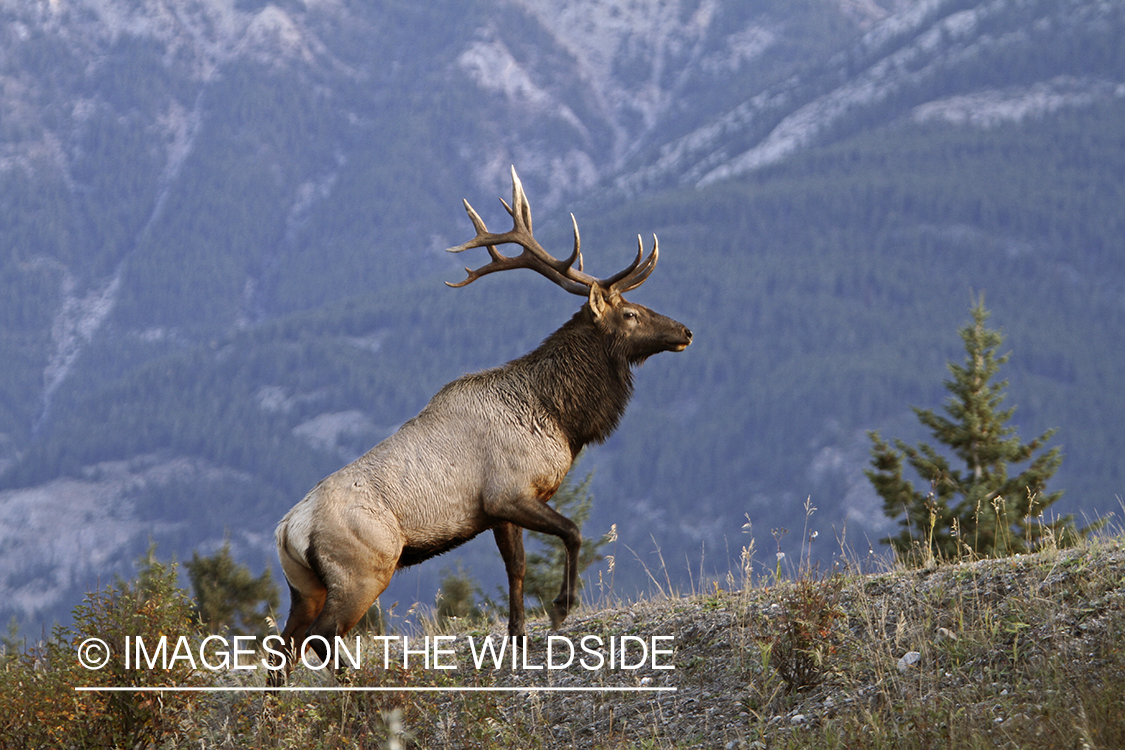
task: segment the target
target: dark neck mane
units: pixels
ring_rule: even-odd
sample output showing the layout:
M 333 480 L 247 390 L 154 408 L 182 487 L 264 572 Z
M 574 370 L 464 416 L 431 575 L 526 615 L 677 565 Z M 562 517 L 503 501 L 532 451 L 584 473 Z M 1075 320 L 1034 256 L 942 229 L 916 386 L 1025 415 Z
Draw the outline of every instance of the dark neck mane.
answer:
M 623 357 L 614 354 L 605 336 L 595 324 L 588 305 L 584 305 L 570 320 L 552 334 L 537 348 L 528 354 L 510 363 L 509 367 L 527 372 L 532 387 L 542 406 L 558 423 L 567 436 L 574 456 L 589 442 L 602 443 L 617 427 L 633 392 L 633 380 L 629 364 Z

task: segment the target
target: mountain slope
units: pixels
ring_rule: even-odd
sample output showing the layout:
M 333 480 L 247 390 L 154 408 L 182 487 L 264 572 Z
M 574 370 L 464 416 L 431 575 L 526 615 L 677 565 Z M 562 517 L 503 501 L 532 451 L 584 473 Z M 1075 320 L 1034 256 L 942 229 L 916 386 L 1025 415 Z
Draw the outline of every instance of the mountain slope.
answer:
M 920 437 L 908 405 L 938 406 L 945 360 L 961 358 L 955 329 L 967 319 L 970 290 L 982 290 L 1013 355 L 1005 375 L 1022 436 L 1056 427 L 1067 458 L 1054 486 L 1068 490 L 1064 509 L 1098 515 L 1115 509 L 1125 404 L 1117 389 L 1125 282 L 1120 240 L 1125 223 L 1125 19 L 1119 5 L 1089 2 L 722 3 L 467 3 L 458 17 L 412 4 L 90 1 L 37 6 L 0 2 L 0 323 L 4 360 L 0 370 L 0 588 L 20 592 L 0 617 L 53 618 L 95 577 L 124 571 L 151 538 L 181 557 L 231 536 L 236 553 L 257 568 L 270 562 L 272 524 L 315 481 L 390 433 L 448 379 L 523 354 L 567 318 L 577 303 L 531 276 L 495 277 L 453 292 L 440 283 L 462 273 L 444 251 L 470 234 L 459 200 L 468 197 L 493 228 L 503 226 L 508 165 L 521 171 L 545 246 L 568 246 L 566 211 L 576 212 L 594 274 L 623 266 L 639 232 L 660 235 L 661 267 L 635 298 L 690 325 L 698 339 L 685 354 L 656 357 L 638 372 L 637 395 L 618 433 L 578 468 L 594 471 L 595 515 L 586 532 L 599 535 L 613 523 L 643 562 L 656 544 L 668 559 L 726 557 L 745 522 L 779 531 L 781 549 L 799 548 L 805 498 L 812 496 L 818 529 L 874 542 L 888 529 L 863 474 L 868 428 L 912 440 Z M 391 598 L 427 600 L 440 564 L 413 571 Z M 497 555 L 483 542 L 464 549 L 478 576 L 500 579 Z M 622 580 L 644 581 L 640 565 L 622 559 Z

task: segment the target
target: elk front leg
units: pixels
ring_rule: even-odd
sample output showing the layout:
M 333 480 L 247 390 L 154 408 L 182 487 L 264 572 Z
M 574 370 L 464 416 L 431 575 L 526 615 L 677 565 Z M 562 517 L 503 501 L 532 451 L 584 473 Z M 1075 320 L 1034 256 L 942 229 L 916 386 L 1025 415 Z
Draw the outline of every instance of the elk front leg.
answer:
M 577 526 L 570 522 L 575 527 L 573 536 L 562 537 L 566 552 L 566 561 L 564 578 L 559 596 L 553 601 L 553 605 L 549 613 L 553 629 L 558 629 L 570 611 L 577 603 L 578 575 L 578 567 L 582 541 L 580 532 Z
M 579 557 L 582 540 L 580 530 L 574 522 L 559 513 L 537 497 L 517 499 L 497 509 L 494 515 L 520 527 L 558 537 L 564 544 L 566 552 L 566 563 L 561 591 L 548 612 L 553 628 L 557 629 L 577 602 L 578 570 Z M 522 591 L 522 574 L 519 585 Z
M 509 588 L 509 619 L 508 628 L 509 636 L 525 637 L 524 582 L 526 563 L 523 542 L 523 529 L 510 522 L 504 522 L 493 529 L 495 540 L 505 565 Z

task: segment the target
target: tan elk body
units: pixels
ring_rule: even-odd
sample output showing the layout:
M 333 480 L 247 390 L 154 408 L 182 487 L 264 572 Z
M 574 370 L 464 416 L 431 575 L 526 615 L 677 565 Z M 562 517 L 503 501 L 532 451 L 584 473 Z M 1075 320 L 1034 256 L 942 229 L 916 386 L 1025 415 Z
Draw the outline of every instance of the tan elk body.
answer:
M 616 427 L 632 393 L 632 367 L 653 354 L 686 349 L 693 335 L 684 325 L 623 299 L 621 294 L 642 284 L 657 264 L 658 246 L 645 258 L 642 246 L 631 266 L 605 280 L 584 274 L 577 225 L 573 254 L 563 261 L 552 257 L 533 239 L 529 204 L 513 168 L 512 232 L 492 235 L 468 202 L 464 204 L 478 235 L 452 252 L 486 246 L 492 260 L 456 286 L 462 286 L 490 272 L 529 267 L 571 292 L 588 298 L 580 310 L 532 352 L 503 366 L 459 378 L 442 388 L 419 414 L 363 456 L 321 481 L 278 524 L 276 535 L 279 558 L 291 592 L 291 611 L 282 635 L 287 648 L 286 667 L 271 674 L 271 684 L 279 684 L 306 645 L 326 659 L 324 644 L 349 631 L 387 586 L 395 570 L 445 552 L 487 530 L 492 530 L 506 568 L 509 584 L 509 634 L 525 634 L 523 528 L 557 536 L 564 542 L 568 561 L 563 586 L 549 613 L 556 628 L 576 602 L 580 533 L 578 527 L 547 504 L 584 445 L 605 440 Z M 521 244 L 524 252 L 511 258 L 500 254 L 494 246 L 506 243 Z

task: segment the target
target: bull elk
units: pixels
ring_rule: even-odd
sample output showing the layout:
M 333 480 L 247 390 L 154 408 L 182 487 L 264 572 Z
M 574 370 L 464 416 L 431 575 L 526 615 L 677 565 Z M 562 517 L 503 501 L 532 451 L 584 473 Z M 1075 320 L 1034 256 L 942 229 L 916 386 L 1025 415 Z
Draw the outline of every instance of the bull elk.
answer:
M 693 333 L 682 324 L 622 298 L 622 294 L 640 286 L 655 268 L 659 255 L 657 239 L 646 258 L 640 238 L 637 256 L 627 268 L 603 280 L 584 273 L 578 228 L 572 214 L 575 244 L 569 257 L 560 261 L 546 252 L 533 236 L 529 203 L 513 167 L 513 204 L 502 202 L 514 221 L 511 232 L 493 234 L 466 200 L 464 204 L 477 236 L 449 252 L 485 247 L 492 260 L 451 287 L 462 287 L 489 273 L 519 268 L 533 269 L 567 291 L 587 299 L 579 311 L 532 352 L 497 368 L 466 375 L 444 386 L 418 415 L 360 458 L 321 481 L 283 517 L 276 530 L 277 551 L 291 591 L 291 609 L 282 636 L 287 654 L 284 666 L 271 674 L 271 685 L 285 680 L 294 660 L 308 645 L 323 660 L 330 655 L 324 646 L 351 629 L 386 588 L 394 571 L 445 552 L 491 529 L 506 568 L 509 587 L 509 635 L 525 635 L 523 528 L 560 537 L 566 548 L 566 568 L 563 585 L 548 614 L 556 629 L 576 602 L 581 533 L 577 525 L 547 504 L 585 444 L 604 441 L 618 425 L 634 388 L 631 368 L 659 352 L 685 350 Z M 509 242 L 523 247 L 518 256 L 503 256 L 495 247 Z

